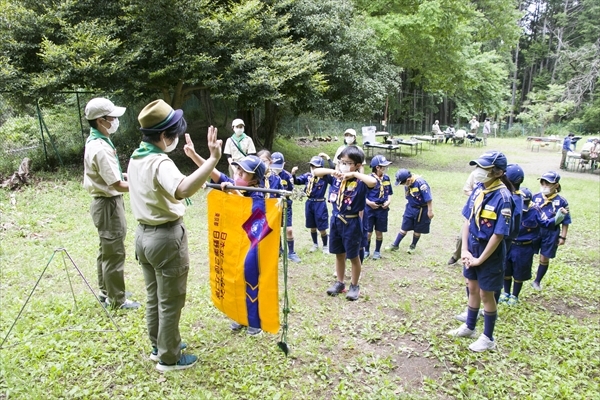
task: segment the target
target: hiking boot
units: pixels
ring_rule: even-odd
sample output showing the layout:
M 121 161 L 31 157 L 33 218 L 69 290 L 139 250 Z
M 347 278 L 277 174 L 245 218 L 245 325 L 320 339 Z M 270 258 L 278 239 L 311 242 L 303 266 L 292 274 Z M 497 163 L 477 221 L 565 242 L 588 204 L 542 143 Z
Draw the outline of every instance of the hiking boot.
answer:
M 456 263 L 457 261 L 457 259 L 452 256 L 447 263 L 447 265 L 452 265 Z
M 258 335 L 258 334 L 262 333 L 262 329 L 258 328 L 250 327 L 248 327 L 247 331 L 247 335 L 252 336 Z
M 327 290 L 327 294 L 331 296 L 336 296 L 341 293 L 345 290 L 345 285 L 343 282 L 337 281 Z
M 181 370 L 189 368 L 193 366 L 198 360 L 197 356 L 189 354 L 183 354 L 178 362 L 174 364 L 166 364 L 161 361 L 157 362 L 156 368 L 159 372 L 164 373 L 170 371 Z
M 298 255 L 294 252 L 295 253 L 289 253 L 288 255 L 288 259 L 293 262 L 298 263 L 302 262 Z
M 466 324 L 463 323 L 459 328 L 451 330 L 447 333 L 448 335 L 456 337 L 463 337 L 476 338 L 477 334 L 476 329 L 472 330 L 468 328 Z
M 506 304 L 509 306 L 514 306 L 518 304 L 518 299 L 517 297 L 513 295 L 509 295 L 508 300 L 507 298 Z
M 505 303 L 507 302 L 510 296 L 510 294 L 503 292 L 500 296 L 498 302 L 498 304 Z
M 311 249 L 310 247 L 309 252 L 313 253 L 314 252 L 318 250 L 319 248 L 318 244 L 314 243 L 313 242 Z
M 477 340 L 469 346 L 469 349 L 476 352 L 483 352 L 487 350 L 495 350 L 496 346 L 496 342 L 489 339 L 486 335 L 482 334 L 481 334 Z
M 375 251 L 373 254 L 372 258 L 373 260 L 377 260 L 381 258 L 381 255 L 379 251 Z
M 369 251 L 365 251 L 364 254 L 364 259 L 368 259 L 370 257 L 370 253 Z
M 356 285 L 350 284 L 349 290 L 348 291 L 346 297 L 347 300 L 354 301 L 358 300 L 360 291 L 360 289 L 359 285 Z
M 160 360 L 159 356 L 158 355 L 158 351 L 157 347 L 153 347 L 150 355 L 149 358 L 152 361 L 159 362 Z M 181 342 L 180 345 L 180 350 L 185 350 L 183 349 L 187 348 L 187 344 L 183 342 Z
M 396 245 L 392 244 L 390 245 L 385 247 L 385 250 L 390 251 L 398 251 L 399 249 L 399 245 Z
M 411 244 L 409 247 L 409 249 L 407 251 L 408 254 L 412 254 L 414 253 L 416 248 L 415 246 Z
M 535 281 L 534 280 L 531 284 L 532 288 L 537 291 L 541 291 L 542 289 L 541 284 Z

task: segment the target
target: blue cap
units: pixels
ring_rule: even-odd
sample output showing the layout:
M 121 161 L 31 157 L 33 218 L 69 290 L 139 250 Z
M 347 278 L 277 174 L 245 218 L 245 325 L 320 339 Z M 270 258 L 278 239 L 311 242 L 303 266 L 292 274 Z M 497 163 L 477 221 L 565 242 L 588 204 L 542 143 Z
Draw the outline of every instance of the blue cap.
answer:
M 391 162 L 386 159 L 383 155 L 377 155 L 373 157 L 370 163 L 370 167 L 373 168 L 374 168 L 378 166 L 387 166 L 391 164 Z
M 397 186 L 406 182 L 407 180 L 411 175 L 410 171 L 406 169 L 401 169 L 396 172 L 396 174 L 395 179 L 396 177 L 395 185 Z
M 310 161 L 310 164 L 313 166 L 321 168 L 324 166 L 324 162 L 322 158 L 319 156 L 313 156 Z
M 254 155 L 248 155 L 240 160 L 232 162 L 232 165 L 238 166 L 248 173 L 254 174 L 254 178 L 260 181 L 264 178 L 266 170 L 266 166 L 260 159 L 260 158 Z
M 506 172 L 507 166 L 507 161 L 506 156 L 502 153 L 498 151 L 489 151 L 480 156 L 477 160 L 470 161 L 469 165 L 477 165 L 482 168 L 486 169 L 492 167 L 496 167 Z
M 283 154 L 279 152 L 274 152 L 271 156 L 271 163 L 270 167 L 273 168 L 283 168 L 285 161 Z
M 537 179 L 546 181 L 552 184 L 558 183 L 560 180 L 560 176 L 557 172 L 553 171 L 549 171 L 545 173 L 539 178 Z
M 506 175 L 510 182 L 514 185 L 520 185 L 524 180 L 524 173 L 521 167 L 517 164 L 509 164 L 507 167 L 506 171 Z
M 523 201 L 531 201 L 533 195 L 529 188 L 521 188 L 520 190 L 522 195 Z

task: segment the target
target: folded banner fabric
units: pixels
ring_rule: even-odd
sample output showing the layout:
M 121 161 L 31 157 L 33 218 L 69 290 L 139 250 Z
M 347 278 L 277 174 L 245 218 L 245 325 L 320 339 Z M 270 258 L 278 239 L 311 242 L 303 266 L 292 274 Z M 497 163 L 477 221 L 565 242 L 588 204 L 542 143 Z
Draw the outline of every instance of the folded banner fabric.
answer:
M 280 329 L 278 292 L 278 269 L 282 208 L 281 199 L 259 199 L 229 194 L 213 189 L 208 195 L 208 230 L 211 297 L 214 305 L 231 319 L 243 325 L 258 328 L 275 335 Z

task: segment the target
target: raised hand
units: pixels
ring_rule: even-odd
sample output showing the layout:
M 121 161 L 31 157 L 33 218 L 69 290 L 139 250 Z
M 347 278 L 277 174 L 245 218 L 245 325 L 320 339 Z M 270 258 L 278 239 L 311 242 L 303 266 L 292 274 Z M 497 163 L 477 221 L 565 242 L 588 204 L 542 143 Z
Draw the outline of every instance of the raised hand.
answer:
M 193 158 L 196 154 L 194 145 L 190 137 L 189 133 L 185 133 L 185 140 L 186 144 L 184 145 L 183 149 L 185 153 L 189 158 Z
M 207 138 L 207 142 L 211 157 L 218 159 L 220 159 L 222 152 L 222 140 L 217 140 L 217 128 L 212 126 L 208 128 Z

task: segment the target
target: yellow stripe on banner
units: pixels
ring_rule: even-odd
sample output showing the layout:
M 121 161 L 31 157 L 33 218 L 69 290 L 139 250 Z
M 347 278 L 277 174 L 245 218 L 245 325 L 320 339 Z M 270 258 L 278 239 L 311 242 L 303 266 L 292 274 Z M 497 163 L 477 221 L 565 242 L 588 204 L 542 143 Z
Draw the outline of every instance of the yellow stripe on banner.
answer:
M 251 244 L 243 225 L 252 215 L 252 198 L 228 194 L 213 189 L 208 195 L 208 229 L 211 296 L 214 305 L 231 319 L 243 325 L 248 325 L 246 282 L 244 274 L 244 266 Z M 279 199 L 265 199 L 267 222 L 272 231 L 258 243 L 259 287 L 258 294 L 259 312 L 262 330 L 275 334 L 279 331 L 278 264 L 281 211 L 277 204 Z

